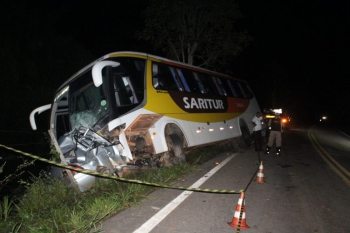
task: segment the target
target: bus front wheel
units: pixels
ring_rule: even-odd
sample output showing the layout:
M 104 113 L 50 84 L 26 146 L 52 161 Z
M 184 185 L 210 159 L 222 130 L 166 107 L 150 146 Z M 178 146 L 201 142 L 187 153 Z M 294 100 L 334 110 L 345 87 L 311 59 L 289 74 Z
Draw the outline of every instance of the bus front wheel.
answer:
M 176 134 L 171 134 L 166 137 L 166 139 L 167 143 L 169 152 L 170 152 L 171 156 L 172 159 L 174 164 L 185 163 L 186 161 L 185 153 L 184 152 L 183 143 L 179 136 Z

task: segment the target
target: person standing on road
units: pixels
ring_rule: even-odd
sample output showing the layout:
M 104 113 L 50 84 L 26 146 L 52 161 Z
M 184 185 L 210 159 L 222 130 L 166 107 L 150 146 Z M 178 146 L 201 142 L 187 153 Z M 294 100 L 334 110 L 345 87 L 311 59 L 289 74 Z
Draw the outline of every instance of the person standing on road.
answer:
M 279 155 L 281 154 L 281 147 L 282 139 L 281 135 L 283 131 L 282 129 L 282 125 L 280 117 L 277 113 L 275 117 L 276 118 L 271 119 L 268 121 L 268 125 L 270 130 L 269 137 L 265 154 L 269 154 L 274 142 L 275 140 L 276 142 L 276 154 Z
M 260 152 L 258 151 L 262 151 L 262 143 L 263 141 L 261 132 L 262 126 L 262 121 L 263 119 L 260 112 L 257 112 L 255 116 L 252 120 L 253 129 L 254 137 L 255 147 L 255 151 Z

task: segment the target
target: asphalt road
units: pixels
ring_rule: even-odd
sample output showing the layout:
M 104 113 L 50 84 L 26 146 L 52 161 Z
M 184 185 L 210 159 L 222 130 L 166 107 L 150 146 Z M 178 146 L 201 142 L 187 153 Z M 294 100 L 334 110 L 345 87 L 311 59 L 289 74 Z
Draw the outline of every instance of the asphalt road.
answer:
M 241 194 L 220 194 L 192 192 L 168 189 L 160 189 L 152 193 L 137 206 L 128 209 L 103 222 L 100 228 L 105 233 L 149 233 L 215 233 L 238 232 L 263 233 L 315 233 L 345 233 L 350 232 L 350 224 L 349 220 L 350 212 L 350 138 L 328 125 L 324 124 L 319 124 L 307 129 L 291 129 L 283 134 L 282 155 L 277 157 L 272 148 L 272 154 L 266 155 L 262 153 L 258 154 L 254 151 L 253 146 L 243 152 L 229 152 L 218 155 L 215 159 L 203 164 L 198 172 L 188 175 L 180 182 L 174 185 L 187 187 L 198 185 L 202 188 L 234 190 L 238 191 L 245 190 L 245 225 L 250 229 L 239 229 L 232 227 L 227 223 L 233 223 L 236 209 Z M 256 172 L 259 167 L 259 156 L 263 164 L 263 183 L 256 183 Z

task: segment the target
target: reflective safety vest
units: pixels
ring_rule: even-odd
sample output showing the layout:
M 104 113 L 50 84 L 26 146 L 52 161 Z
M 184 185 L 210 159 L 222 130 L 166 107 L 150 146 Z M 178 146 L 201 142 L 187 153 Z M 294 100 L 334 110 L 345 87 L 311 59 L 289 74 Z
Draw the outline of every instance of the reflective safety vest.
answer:
M 270 119 L 269 126 L 271 127 L 271 131 L 281 131 L 282 128 L 281 121 L 280 119 L 272 118 L 274 119 Z

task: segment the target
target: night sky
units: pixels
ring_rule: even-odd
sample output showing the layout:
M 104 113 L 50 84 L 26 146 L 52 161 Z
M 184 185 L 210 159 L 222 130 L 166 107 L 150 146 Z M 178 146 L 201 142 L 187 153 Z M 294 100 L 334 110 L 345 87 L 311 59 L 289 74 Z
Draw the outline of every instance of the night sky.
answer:
M 255 39 L 246 50 L 238 57 L 232 59 L 232 76 L 247 80 L 255 93 L 261 108 L 285 108 L 293 118 L 298 120 L 302 123 L 317 121 L 322 114 L 326 114 L 339 121 L 347 121 L 350 115 L 349 108 L 350 93 L 349 89 L 350 61 L 350 1 L 299 0 L 293 1 L 269 0 L 239 0 L 240 11 L 244 17 L 237 22 L 237 29 L 241 30 L 245 29 Z M 143 41 L 135 39 L 135 32 L 142 29 L 143 25 L 141 14 L 150 0 L 104 0 L 91 2 L 78 0 L 70 1 L 40 1 L 36 0 L 27 2 L 15 0 L 7 4 L 22 4 L 20 8 L 37 15 L 37 23 L 44 20 L 41 32 L 35 36 L 44 37 L 53 30 L 58 34 L 71 38 L 78 44 L 90 52 L 92 56 L 86 59 L 91 61 L 111 52 L 128 50 L 150 53 L 156 55 L 164 55 L 159 51 L 152 50 L 152 46 Z M 66 79 L 84 65 L 80 67 L 65 71 L 68 75 L 57 81 L 53 89 L 57 88 Z M 51 99 L 39 100 L 36 107 L 51 102 Z M 9 30 L 19 30 L 11 26 L 14 18 L 8 19 Z M 63 47 L 57 49 L 64 50 L 69 54 L 69 49 Z M 77 54 L 71 54 L 78 59 Z
M 267 95 L 261 95 L 259 87 L 255 88 L 264 104 L 272 103 L 270 99 L 263 99 L 268 95 L 268 91 L 271 86 L 270 80 L 262 81 L 270 77 L 258 74 L 262 71 L 273 76 L 273 71 L 265 72 L 264 68 L 278 72 L 277 79 L 281 84 L 278 88 L 285 88 L 285 94 L 289 93 L 288 97 L 280 104 L 287 107 L 291 115 L 299 118 L 302 113 L 307 120 L 314 121 L 321 114 L 331 115 L 338 120 L 344 119 L 346 122 L 349 114 L 349 79 L 350 71 L 349 67 L 350 57 L 350 17 L 349 13 L 350 7 L 350 1 L 247 1 L 241 0 L 240 4 L 242 13 L 245 17 L 244 22 L 245 27 L 256 40 L 243 56 L 246 69 L 252 63 L 252 70 L 257 69 L 252 75 L 259 78 L 260 87 L 266 87 Z M 244 75 L 245 71 L 240 71 L 240 75 Z

